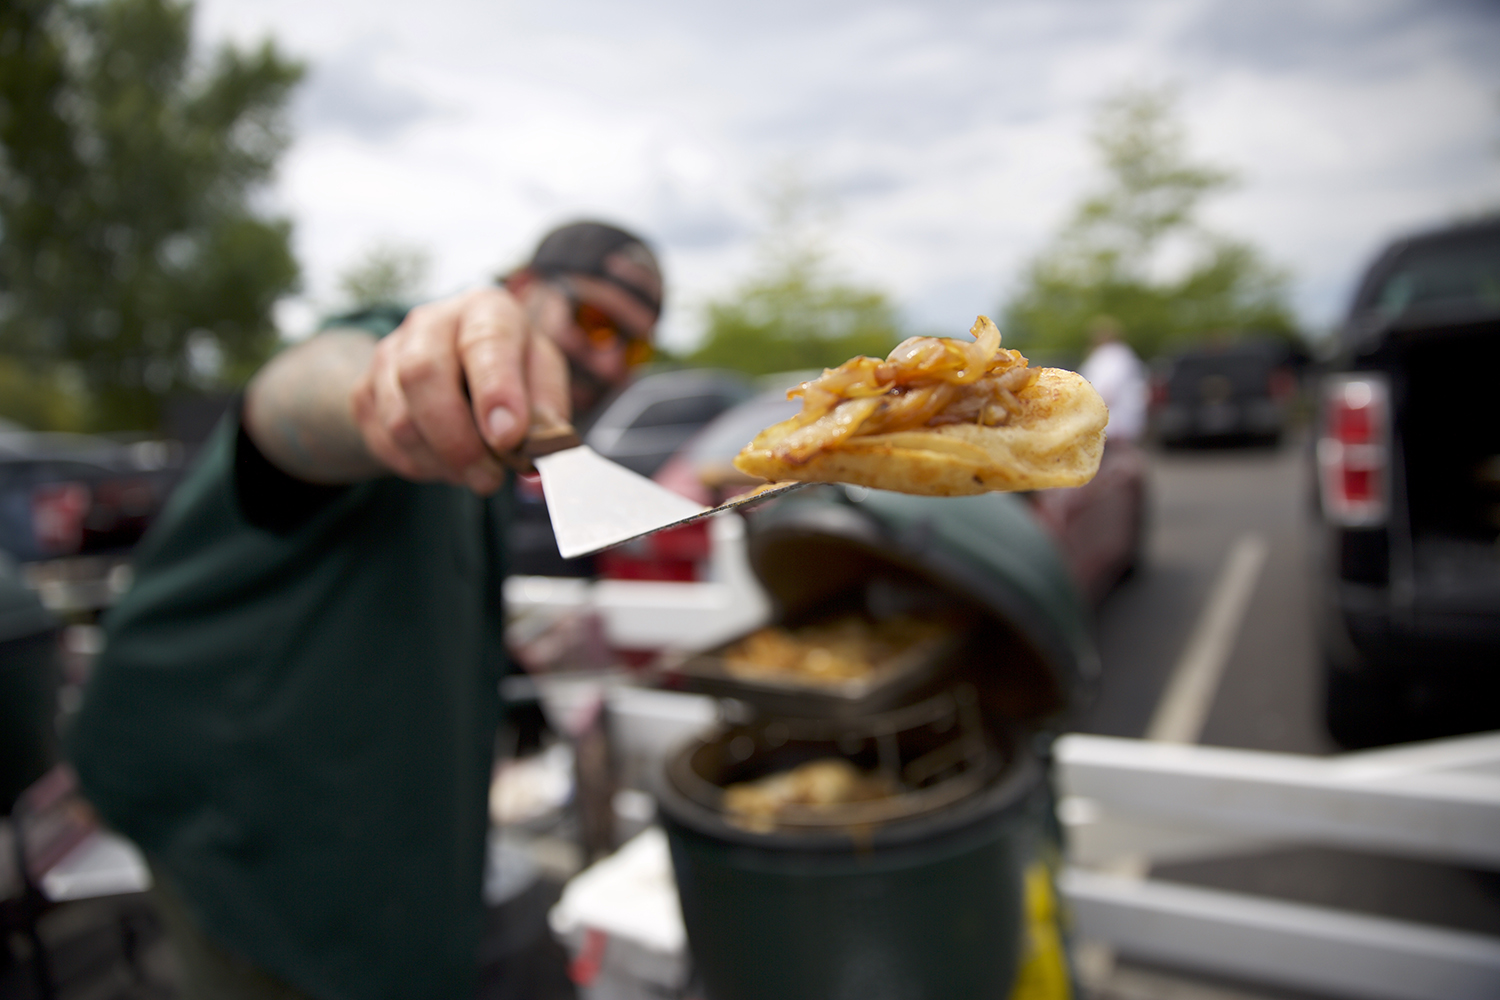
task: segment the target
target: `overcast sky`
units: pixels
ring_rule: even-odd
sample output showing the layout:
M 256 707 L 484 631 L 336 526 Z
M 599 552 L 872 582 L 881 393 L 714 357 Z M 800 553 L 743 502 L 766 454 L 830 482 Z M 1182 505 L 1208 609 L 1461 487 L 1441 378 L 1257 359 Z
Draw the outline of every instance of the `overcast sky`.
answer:
M 1004 301 L 1021 264 L 1043 244 L 1097 175 L 1085 135 L 1098 101 L 1127 85 L 1175 84 L 1195 156 L 1239 173 L 1240 187 L 1212 202 L 1207 216 L 1217 228 L 1253 240 L 1294 275 L 1295 306 L 1314 331 L 1333 323 L 1361 266 L 1388 236 L 1500 203 L 1500 1 L 1177 0 L 877 3 L 818 0 L 716 3 L 687 0 L 447 0 L 316 3 L 305 0 L 198 0 L 200 40 L 255 42 L 268 35 L 311 68 L 295 105 L 296 138 L 271 198 L 294 219 L 307 292 L 282 313 L 289 333 L 305 332 L 315 311 L 337 304 L 337 276 L 377 240 L 424 247 L 433 256 L 432 294 L 460 289 L 521 261 L 552 224 L 587 215 L 612 219 L 645 233 L 661 250 L 670 288 L 663 337 L 679 347 L 698 337 L 702 303 L 748 276 L 765 213 L 757 192 L 776 171 L 792 169 L 834 206 L 834 259 L 850 278 L 888 290 L 915 330 L 957 333 Z

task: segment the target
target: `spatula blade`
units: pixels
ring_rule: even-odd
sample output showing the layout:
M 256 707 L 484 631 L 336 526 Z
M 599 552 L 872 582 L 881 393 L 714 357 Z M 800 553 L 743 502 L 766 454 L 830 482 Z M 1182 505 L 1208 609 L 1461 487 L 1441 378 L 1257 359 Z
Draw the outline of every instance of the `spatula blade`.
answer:
M 535 459 L 560 555 L 567 559 L 589 554 L 705 513 L 709 510 L 602 456 L 587 446 L 578 446 Z

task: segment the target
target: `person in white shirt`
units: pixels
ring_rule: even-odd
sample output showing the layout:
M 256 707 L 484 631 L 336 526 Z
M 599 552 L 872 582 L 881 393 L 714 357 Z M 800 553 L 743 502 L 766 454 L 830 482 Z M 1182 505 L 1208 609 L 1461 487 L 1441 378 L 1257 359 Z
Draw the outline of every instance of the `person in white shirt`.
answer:
M 1111 317 L 1100 317 L 1093 322 L 1090 329 L 1092 350 L 1079 369 L 1079 373 L 1093 385 L 1107 405 L 1110 414 L 1106 432 L 1109 439 L 1135 441 L 1144 433 L 1149 390 L 1145 365 L 1131 347 L 1123 340 L 1120 325 Z

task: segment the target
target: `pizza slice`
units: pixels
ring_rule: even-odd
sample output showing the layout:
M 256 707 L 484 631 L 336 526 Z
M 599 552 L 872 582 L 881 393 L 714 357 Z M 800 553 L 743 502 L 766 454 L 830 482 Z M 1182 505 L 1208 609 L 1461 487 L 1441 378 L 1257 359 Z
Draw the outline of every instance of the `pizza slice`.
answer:
M 788 392 L 804 401 L 801 413 L 761 432 L 733 462 L 740 471 L 766 479 L 846 483 L 906 493 L 948 496 L 1083 485 L 1096 474 L 1104 446 L 1108 409 L 1090 383 L 1072 371 L 1031 367 L 1019 352 L 1001 348 L 999 329 L 984 315 L 971 328 L 974 342 L 914 336 L 896 347 L 885 360 L 859 356 Z

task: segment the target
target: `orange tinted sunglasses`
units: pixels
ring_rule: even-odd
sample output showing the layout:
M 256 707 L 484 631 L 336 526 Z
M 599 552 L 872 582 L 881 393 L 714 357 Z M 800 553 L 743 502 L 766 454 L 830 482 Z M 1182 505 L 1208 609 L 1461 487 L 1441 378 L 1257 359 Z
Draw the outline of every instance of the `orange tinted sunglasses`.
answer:
M 604 310 L 590 303 L 573 298 L 573 321 L 586 335 L 592 348 L 601 351 L 610 350 L 623 343 L 626 363 L 632 367 L 649 361 L 653 354 L 653 346 L 649 340 L 633 336 L 622 329 L 618 323 Z

